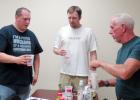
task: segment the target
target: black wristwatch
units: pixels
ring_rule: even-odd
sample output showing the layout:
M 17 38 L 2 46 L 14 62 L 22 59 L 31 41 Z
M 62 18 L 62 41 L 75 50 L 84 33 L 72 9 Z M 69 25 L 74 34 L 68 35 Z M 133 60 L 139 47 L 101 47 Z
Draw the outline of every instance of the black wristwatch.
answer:
M 106 87 L 110 86 L 110 84 L 108 80 L 104 81 L 105 88 Z

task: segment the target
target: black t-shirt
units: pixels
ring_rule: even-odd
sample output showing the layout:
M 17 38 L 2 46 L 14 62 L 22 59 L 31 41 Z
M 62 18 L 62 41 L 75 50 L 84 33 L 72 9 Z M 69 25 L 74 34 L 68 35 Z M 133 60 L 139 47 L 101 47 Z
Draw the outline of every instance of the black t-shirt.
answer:
M 31 31 L 27 29 L 26 31 L 22 33 L 16 30 L 16 28 L 12 25 L 8 25 L 10 26 L 6 26 L 1 29 L 0 30 L 0 52 L 3 52 L 9 55 L 18 56 L 26 54 L 37 54 L 42 52 L 43 51 L 34 33 Z M 13 64 L 1 63 L 0 64 L 0 84 L 5 85 L 11 85 L 28 86 L 32 81 L 32 67 L 28 67 L 24 65 Z

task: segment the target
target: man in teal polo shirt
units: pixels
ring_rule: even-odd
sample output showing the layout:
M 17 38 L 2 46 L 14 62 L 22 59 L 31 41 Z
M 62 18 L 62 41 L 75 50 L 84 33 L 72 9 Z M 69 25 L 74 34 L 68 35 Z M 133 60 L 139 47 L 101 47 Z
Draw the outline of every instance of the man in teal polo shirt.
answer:
M 100 80 L 99 82 L 99 86 L 115 86 L 116 88 L 116 92 L 117 100 L 140 100 L 140 37 L 136 36 L 133 30 L 134 28 L 134 21 L 132 17 L 130 15 L 126 14 L 121 14 L 112 17 L 110 25 L 110 34 L 116 42 L 121 43 L 122 45 L 122 46 L 119 50 L 117 56 L 116 64 L 112 64 L 101 61 L 96 60 L 92 61 L 91 66 L 92 67 L 100 67 L 102 68 L 110 74 L 117 78 L 116 79 L 106 80 L 108 81 Z

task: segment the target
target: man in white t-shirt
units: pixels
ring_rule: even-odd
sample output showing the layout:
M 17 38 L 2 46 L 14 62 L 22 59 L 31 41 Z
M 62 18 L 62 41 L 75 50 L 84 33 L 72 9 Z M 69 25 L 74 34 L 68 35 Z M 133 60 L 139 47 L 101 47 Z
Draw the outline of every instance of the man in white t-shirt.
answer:
M 84 26 L 80 24 L 80 22 L 82 11 L 78 6 L 71 6 L 67 11 L 69 25 L 62 27 L 58 33 L 58 35 L 54 43 L 54 50 L 53 50 L 55 54 L 62 56 L 62 63 L 60 73 L 60 82 L 62 86 L 63 90 L 66 84 L 69 83 L 72 85 L 75 91 L 77 90 L 79 82 L 79 80 L 84 80 L 86 84 L 88 78 L 89 68 L 89 61 L 93 60 L 97 58 L 96 51 L 97 47 L 96 46 L 96 42 L 94 34 L 92 30 L 92 29 L 85 27 Z

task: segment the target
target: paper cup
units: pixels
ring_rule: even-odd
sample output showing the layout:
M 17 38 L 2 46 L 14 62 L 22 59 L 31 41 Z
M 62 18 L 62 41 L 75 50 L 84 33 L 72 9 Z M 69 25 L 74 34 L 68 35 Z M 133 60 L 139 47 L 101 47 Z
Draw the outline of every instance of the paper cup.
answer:
M 30 54 L 31 55 L 26 55 L 31 58 L 28 62 L 27 60 L 27 66 L 33 66 L 34 59 L 34 55 Z

